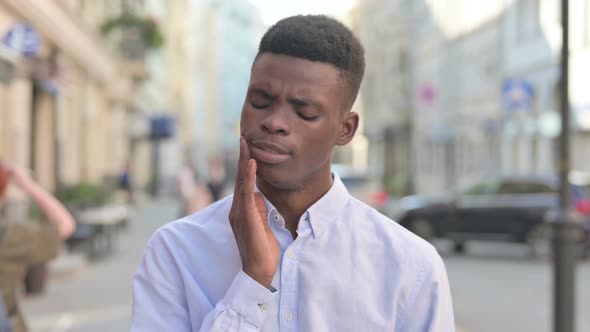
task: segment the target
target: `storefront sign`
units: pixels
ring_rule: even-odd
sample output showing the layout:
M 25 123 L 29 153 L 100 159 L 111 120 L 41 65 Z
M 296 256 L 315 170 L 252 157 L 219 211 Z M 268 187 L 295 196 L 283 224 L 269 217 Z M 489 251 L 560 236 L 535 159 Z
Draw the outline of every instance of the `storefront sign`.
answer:
M 16 23 L 5 34 L 2 39 L 2 44 L 20 55 L 28 57 L 33 57 L 38 54 L 41 46 L 41 36 L 30 24 L 24 23 Z
M 165 115 L 160 115 L 158 116 L 154 116 L 150 118 L 150 133 L 149 135 L 150 139 L 160 139 L 169 138 L 174 136 L 175 128 L 174 120 L 172 117 Z

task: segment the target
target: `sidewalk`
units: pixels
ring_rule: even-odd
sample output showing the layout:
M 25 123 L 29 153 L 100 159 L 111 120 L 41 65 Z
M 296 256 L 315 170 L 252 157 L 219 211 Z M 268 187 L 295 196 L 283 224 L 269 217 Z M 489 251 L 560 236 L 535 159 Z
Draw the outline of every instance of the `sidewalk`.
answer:
M 99 261 L 90 263 L 80 254 L 64 254 L 50 264 L 50 275 L 45 295 L 25 297 L 22 302 L 22 307 L 27 319 L 31 332 L 43 332 L 66 331 L 71 332 L 128 331 L 130 326 L 132 293 L 131 294 L 132 278 L 147 242 L 155 230 L 162 225 L 176 218 L 178 209 L 177 204 L 170 199 L 147 202 L 139 206 L 129 228 L 121 232 L 117 239 L 118 246 L 114 254 Z
M 57 258 L 49 264 L 49 268 L 50 278 L 55 279 L 65 278 L 80 271 L 89 264 L 93 264 L 87 260 L 84 253 L 80 252 L 70 252 L 63 248 Z M 135 206 L 131 207 L 132 224 L 136 222 L 137 215 L 143 210 L 153 205 L 159 205 L 158 201 L 153 199 L 143 192 L 138 192 L 134 194 L 136 203 Z M 122 240 L 120 235 L 117 240 L 119 245 Z

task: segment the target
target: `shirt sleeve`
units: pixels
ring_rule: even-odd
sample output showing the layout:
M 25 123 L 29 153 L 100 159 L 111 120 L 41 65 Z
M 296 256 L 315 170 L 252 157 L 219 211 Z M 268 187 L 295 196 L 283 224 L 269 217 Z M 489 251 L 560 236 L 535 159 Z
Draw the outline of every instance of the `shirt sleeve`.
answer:
M 198 331 L 260 331 L 277 291 L 275 289 L 269 290 L 252 279 L 245 273 L 241 269 L 234 279 L 230 287 L 225 296 L 206 317 L 200 330 Z
M 418 276 L 415 287 L 407 305 L 403 310 L 402 319 L 399 326 L 395 331 L 402 332 L 418 331 L 423 332 L 454 332 L 455 328 L 453 308 L 451 294 L 447 274 L 444 263 L 439 255 L 435 251 L 433 256 L 435 260 L 423 267 Z
M 132 332 L 167 331 L 183 332 L 187 331 L 259 331 L 268 313 L 270 305 L 276 294 L 256 282 L 241 271 L 236 275 L 225 295 L 218 303 L 212 304 L 201 287 L 191 277 L 190 284 L 185 284 L 180 271 L 184 269 L 174 258 L 169 244 L 156 236 L 147 247 L 139 267 L 135 275 L 133 285 L 133 305 Z

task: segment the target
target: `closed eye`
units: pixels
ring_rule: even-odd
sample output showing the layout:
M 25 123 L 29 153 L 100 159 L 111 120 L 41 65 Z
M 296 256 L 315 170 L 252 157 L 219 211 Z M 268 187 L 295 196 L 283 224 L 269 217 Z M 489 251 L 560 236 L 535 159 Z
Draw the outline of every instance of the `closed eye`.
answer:
M 250 92 L 250 94 L 249 98 L 251 106 L 257 109 L 263 109 L 267 107 L 271 104 L 274 99 L 270 94 L 263 90 L 254 90 Z
M 252 107 L 254 107 L 256 109 L 263 109 L 269 106 L 271 104 L 257 104 L 252 101 L 250 103 Z
M 294 107 L 298 116 L 302 119 L 306 121 L 313 121 L 315 120 L 320 116 L 316 115 L 309 115 L 310 111 L 316 108 L 317 104 L 312 101 L 306 99 L 294 98 L 289 98 L 288 100 Z M 313 113 L 315 112 L 310 112 Z
M 305 114 L 298 112 L 297 111 L 297 115 L 302 119 L 308 121 L 312 121 L 316 120 L 319 116 L 306 116 Z

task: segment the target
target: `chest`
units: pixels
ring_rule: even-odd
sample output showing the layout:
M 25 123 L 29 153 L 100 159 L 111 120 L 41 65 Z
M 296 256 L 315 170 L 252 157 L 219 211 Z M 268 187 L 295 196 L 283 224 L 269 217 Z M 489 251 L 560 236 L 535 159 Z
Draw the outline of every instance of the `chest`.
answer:
M 352 253 L 341 255 L 334 252 L 302 251 L 298 252 L 289 247 L 283 255 L 279 269 L 272 284 L 280 294 L 275 300 L 272 317 L 266 325 L 269 331 L 277 330 L 284 331 L 363 331 L 394 330 L 397 312 L 407 293 L 405 288 L 386 265 L 368 257 L 363 258 Z

